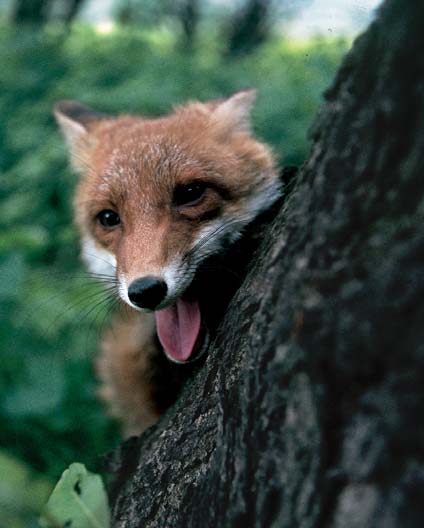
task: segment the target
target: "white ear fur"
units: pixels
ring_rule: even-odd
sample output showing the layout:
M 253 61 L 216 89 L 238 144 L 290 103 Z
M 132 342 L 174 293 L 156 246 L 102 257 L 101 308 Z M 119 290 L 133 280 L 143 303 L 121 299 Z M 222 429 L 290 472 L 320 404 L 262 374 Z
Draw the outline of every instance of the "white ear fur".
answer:
M 54 114 L 63 134 L 70 152 L 70 158 L 72 166 L 75 170 L 80 171 L 84 169 L 84 162 L 81 151 L 83 146 L 88 140 L 88 128 L 89 124 L 107 117 L 106 115 L 95 111 L 84 105 L 75 101 L 59 101 L 54 108 Z
M 87 129 L 80 123 L 74 121 L 65 115 L 55 110 L 54 113 L 56 119 L 59 125 L 68 146 L 71 151 L 72 152 L 77 144 L 82 140 L 87 133 Z
M 212 117 L 215 123 L 223 130 L 225 130 L 230 133 L 238 133 L 242 132 L 249 133 L 251 129 L 251 113 L 256 97 L 256 90 L 252 89 L 241 91 L 236 93 L 232 96 L 217 105 L 212 114 Z

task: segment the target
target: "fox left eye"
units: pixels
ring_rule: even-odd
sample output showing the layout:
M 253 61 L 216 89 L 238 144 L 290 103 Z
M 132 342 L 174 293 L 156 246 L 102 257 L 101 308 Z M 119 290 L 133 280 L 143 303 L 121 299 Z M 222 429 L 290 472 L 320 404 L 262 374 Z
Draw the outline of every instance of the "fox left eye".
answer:
M 115 211 L 107 209 L 100 211 L 97 216 L 98 220 L 103 227 L 108 228 L 113 228 L 120 224 L 120 219 L 119 215 Z
M 196 182 L 185 185 L 181 185 L 176 187 L 174 191 L 173 202 L 174 206 L 189 206 L 196 205 L 202 198 L 207 188 L 207 185 L 201 182 Z

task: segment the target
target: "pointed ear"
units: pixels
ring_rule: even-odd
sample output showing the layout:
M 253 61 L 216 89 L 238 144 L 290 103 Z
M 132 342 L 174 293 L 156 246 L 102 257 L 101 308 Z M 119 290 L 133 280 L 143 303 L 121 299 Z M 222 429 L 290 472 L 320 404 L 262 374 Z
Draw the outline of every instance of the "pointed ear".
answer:
M 212 118 L 219 130 L 226 134 L 230 133 L 249 133 L 251 129 L 251 113 L 256 97 L 256 90 L 251 89 L 238 92 L 229 98 L 224 100 L 216 105 L 212 113 Z
M 80 151 L 84 145 L 88 140 L 88 134 L 90 126 L 95 122 L 108 117 L 107 114 L 97 112 L 86 106 L 76 101 L 64 100 L 55 104 L 54 109 L 54 116 L 62 131 L 70 151 L 71 162 L 76 170 L 81 170 L 81 163 L 77 163 L 80 156 Z

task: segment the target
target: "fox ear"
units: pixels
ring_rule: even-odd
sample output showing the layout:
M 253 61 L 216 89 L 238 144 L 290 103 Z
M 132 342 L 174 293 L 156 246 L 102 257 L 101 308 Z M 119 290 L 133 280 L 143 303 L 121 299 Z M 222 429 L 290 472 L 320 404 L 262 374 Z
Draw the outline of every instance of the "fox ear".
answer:
M 55 104 L 54 109 L 54 116 L 62 131 L 70 151 L 71 162 L 75 169 L 81 170 L 81 163 L 77 163 L 80 156 L 80 151 L 88 139 L 88 133 L 90 126 L 95 122 L 110 116 L 96 111 L 76 101 L 64 100 Z
M 235 93 L 234 95 L 229 98 L 224 100 L 216 105 L 212 113 L 212 117 L 219 129 L 221 131 L 225 133 L 241 133 L 239 132 L 249 133 L 251 129 L 251 113 L 256 97 L 256 89 L 250 89 Z

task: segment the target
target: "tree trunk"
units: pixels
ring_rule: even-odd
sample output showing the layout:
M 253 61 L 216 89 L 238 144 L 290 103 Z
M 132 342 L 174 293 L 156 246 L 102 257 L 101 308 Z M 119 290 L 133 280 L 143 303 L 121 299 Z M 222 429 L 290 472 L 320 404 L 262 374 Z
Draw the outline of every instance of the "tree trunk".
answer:
M 74 20 L 81 8 L 85 0 L 68 0 L 66 3 L 66 10 L 64 14 L 64 20 L 65 24 L 69 26 Z
M 157 426 L 123 445 L 114 460 L 116 483 L 113 495 L 114 527 L 172 528 L 271 527 L 407 528 L 423 526 L 424 452 L 424 366 L 424 196 L 424 31 L 424 2 L 388 0 L 367 32 L 356 41 L 326 96 L 312 133 L 313 144 L 310 157 L 298 176 L 295 187 L 264 236 L 260 251 L 246 279 L 230 305 L 207 360 L 184 387 L 182 395 Z
M 182 45 L 184 50 L 188 51 L 192 51 L 194 47 L 197 29 L 199 21 L 200 13 L 199 0 L 185 0 L 177 4 L 178 16 L 179 20 L 180 20 L 183 32 L 183 38 Z
M 51 0 L 16 0 L 14 1 L 11 18 L 14 24 L 30 24 L 36 26 L 41 26 L 48 20 L 48 16 Z
M 228 48 L 226 51 L 228 57 L 236 57 L 248 54 L 253 51 L 256 47 L 264 42 L 269 35 L 270 29 L 271 0 L 248 0 L 246 4 L 235 14 L 230 24 L 228 40 Z

